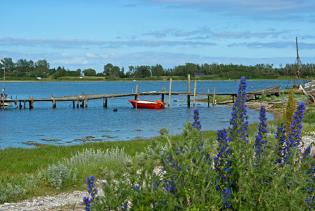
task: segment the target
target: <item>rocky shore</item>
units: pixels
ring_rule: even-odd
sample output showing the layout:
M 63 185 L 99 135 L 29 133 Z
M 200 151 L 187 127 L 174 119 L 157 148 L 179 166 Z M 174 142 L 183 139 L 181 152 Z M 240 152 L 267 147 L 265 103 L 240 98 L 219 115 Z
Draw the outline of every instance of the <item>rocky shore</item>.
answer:
M 84 210 L 83 200 L 82 202 L 83 197 L 87 195 L 87 193 L 82 191 L 75 191 L 71 193 L 64 193 L 56 195 L 38 197 L 31 199 L 15 203 L 5 203 L 1 205 L 0 206 L 0 211 L 67 211 L 71 210 L 80 211 Z

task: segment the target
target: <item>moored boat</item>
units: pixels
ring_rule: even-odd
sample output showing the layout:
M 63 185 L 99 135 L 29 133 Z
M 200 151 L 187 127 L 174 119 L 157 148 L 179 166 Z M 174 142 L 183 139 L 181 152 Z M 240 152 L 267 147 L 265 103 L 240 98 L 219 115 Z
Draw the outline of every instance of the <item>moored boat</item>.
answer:
M 133 106 L 135 108 L 153 109 L 164 109 L 165 107 L 165 103 L 159 100 L 155 101 L 139 100 L 128 100 Z

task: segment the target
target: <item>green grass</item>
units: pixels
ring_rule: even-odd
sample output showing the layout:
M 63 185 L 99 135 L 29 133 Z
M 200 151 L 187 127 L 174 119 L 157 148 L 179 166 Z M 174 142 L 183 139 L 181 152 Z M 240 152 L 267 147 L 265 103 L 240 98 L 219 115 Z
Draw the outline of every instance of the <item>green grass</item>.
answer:
M 1 190 L 1 186 L 9 183 L 18 185 L 26 189 L 27 193 L 16 196 L 15 195 L 8 197 L 7 201 L 18 201 L 24 199 L 47 194 L 53 194 L 75 190 L 85 190 L 85 178 L 90 175 L 100 176 L 103 173 L 104 169 L 111 169 L 124 168 L 121 166 L 117 166 L 115 163 L 106 161 L 79 169 L 78 180 L 74 183 L 67 184 L 59 190 L 52 187 L 45 180 L 38 183 L 35 188 L 29 188 L 26 184 L 29 177 L 33 176 L 36 178 L 40 177 L 39 175 L 43 172 L 47 172 L 47 168 L 52 165 L 62 162 L 66 159 L 71 158 L 76 153 L 87 149 L 100 150 L 104 151 L 107 149 L 123 148 L 127 154 L 133 156 L 137 153 L 143 152 L 148 146 L 154 142 L 159 142 L 163 141 L 160 136 L 148 139 L 139 139 L 130 141 L 110 142 L 89 143 L 80 145 L 70 146 L 42 146 L 34 148 L 11 148 L 0 150 L 0 192 Z M 215 132 L 208 131 L 203 133 L 207 137 L 215 137 Z M 177 140 L 181 139 L 181 135 L 171 136 L 171 140 Z M 1 193 L 0 195 L 0 203 L 1 201 Z

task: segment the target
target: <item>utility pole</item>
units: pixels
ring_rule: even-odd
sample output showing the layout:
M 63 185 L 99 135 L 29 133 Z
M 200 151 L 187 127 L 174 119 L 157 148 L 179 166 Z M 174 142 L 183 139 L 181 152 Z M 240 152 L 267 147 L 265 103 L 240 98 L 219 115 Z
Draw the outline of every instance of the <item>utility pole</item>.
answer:
M 301 75 L 300 76 L 301 72 L 301 67 L 302 63 L 299 55 L 298 40 L 298 37 L 296 37 L 296 72 L 295 72 L 297 79 L 299 79 Z

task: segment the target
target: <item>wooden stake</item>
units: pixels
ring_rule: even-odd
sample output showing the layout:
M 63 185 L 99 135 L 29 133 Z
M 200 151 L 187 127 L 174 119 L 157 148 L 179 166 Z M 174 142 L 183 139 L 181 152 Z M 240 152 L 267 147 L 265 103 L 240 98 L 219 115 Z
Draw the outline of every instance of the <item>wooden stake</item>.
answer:
M 208 109 L 210 106 L 210 95 L 208 93 L 208 97 L 207 95 L 208 99 L 207 101 L 208 103 Z
M 169 96 L 168 101 L 168 107 L 170 107 L 171 101 L 172 87 L 172 78 L 170 78 L 169 85 L 169 92 L 168 96 L 169 94 L 168 98 Z
M 33 103 L 34 105 L 34 101 L 33 97 L 30 97 L 29 100 L 29 108 L 31 111 L 34 107 L 34 106 Z
M 88 108 L 88 98 L 89 97 L 85 96 L 85 101 L 84 99 L 85 103 L 85 108 Z
M 55 97 L 52 97 L 52 108 L 55 109 L 56 107 L 56 101 Z
M 105 98 L 103 103 L 103 107 L 106 108 L 108 107 L 108 100 L 109 99 Z
M 136 84 L 136 89 L 135 87 L 136 92 L 135 96 L 135 100 L 138 100 L 139 92 L 139 84 Z
M 215 89 L 214 87 L 213 94 L 213 106 L 216 105 L 216 101 L 215 97 L 216 97 L 215 93 Z
M 187 107 L 190 108 L 190 74 L 188 74 L 187 85 Z

